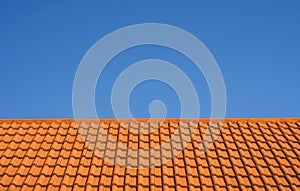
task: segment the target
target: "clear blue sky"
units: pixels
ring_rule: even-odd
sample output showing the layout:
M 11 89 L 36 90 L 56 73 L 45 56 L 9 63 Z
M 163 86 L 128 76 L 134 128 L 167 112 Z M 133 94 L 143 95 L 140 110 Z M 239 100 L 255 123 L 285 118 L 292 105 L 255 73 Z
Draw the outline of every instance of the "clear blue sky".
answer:
M 39 1 L 0 1 L 0 118 L 72 118 L 72 88 L 74 76 L 81 59 L 89 48 L 97 41 L 105 35 L 119 28 L 134 24 L 152 22 L 169 24 L 185 29 L 201 40 L 211 51 L 218 63 L 225 81 L 227 93 L 227 108 L 226 117 L 300 117 L 300 84 L 300 2 L 296 0 L 292 1 L 251 1 L 246 2 L 236 1 L 220 1 L 201 3 L 197 1 L 182 1 L 178 2 L 174 1 L 119 1 L 91 2 L 81 3 L 73 1 L 52 1 L 47 3 Z M 142 59 L 156 58 L 170 61 L 175 63 L 190 76 L 191 80 L 199 84 L 196 88 L 199 95 L 201 107 L 201 117 L 209 117 L 210 111 L 210 94 L 205 81 L 200 73 L 195 71 L 193 65 L 185 58 L 170 50 L 157 47 L 145 46 L 126 51 L 114 59 L 100 78 L 104 83 L 103 87 L 97 87 L 96 92 L 97 110 L 101 118 L 114 118 L 110 106 L 110 89 L 114 80 L 125 66 Z M 152 81 L 147 81 L 137 87 L 132 93 L 130 105 L 135 117 L 149 117 L 148 104 L 154 99 L 162 99 L 168 108 L 168 117 L 179 117 L 179 104 L 175 93 L 168 85 Z

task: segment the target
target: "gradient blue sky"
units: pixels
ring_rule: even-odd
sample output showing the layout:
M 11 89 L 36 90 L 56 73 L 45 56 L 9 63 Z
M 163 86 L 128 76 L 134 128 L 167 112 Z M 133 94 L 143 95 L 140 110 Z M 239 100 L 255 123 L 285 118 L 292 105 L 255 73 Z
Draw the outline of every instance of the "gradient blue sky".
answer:
M 119 28 L 134 24 L 152 22 L 169 24 L 185 29 L 201 40 L 209 49 L 216 59 L 223 74 L 227 91 L 227 108 L 226 117 L 299 117 L 300 99 L 300 1 L 251 1 L 246 2 L 236 1 L 220 1 L 201 3 L 197 1 L 183 1 L 179 3 L 174 1 L 113 1 L 80 3 L 76 1 L 53 1 L 47 3 L 39 1 L 0 1 L 0 118 L 73 118 L 72 107 L 72 88 L 74 76 L 81 59 L 89 48 L 98 40 L 107 34 Z M 201 117 L 209 117 L 210 111 L 210 94 L 206 83 L 201 73 L 183 56 L 166 48 L 150 46 L 132 48 L 122 53 L 113 60 L 100 78 L 96 91 L 96 100 L 98 113 L 101 118 L 114 118 L 110 106 L 110 90 L 114 80 L 122 70 L 132 63 L 142 59 L 156 58 L 172 62 L 186 72 L 193 82 L 198 84 L 197 89 L 201 106 Z M 168 117 L 180 117 L 179 101 L 175 93 L 168 85 L 152 81 L 148 81 L 136 87 L 130 99 L 131 110 L 135 117 L 149 117 L 148 104 L 154 99 L 164 100 L 168 110 Z

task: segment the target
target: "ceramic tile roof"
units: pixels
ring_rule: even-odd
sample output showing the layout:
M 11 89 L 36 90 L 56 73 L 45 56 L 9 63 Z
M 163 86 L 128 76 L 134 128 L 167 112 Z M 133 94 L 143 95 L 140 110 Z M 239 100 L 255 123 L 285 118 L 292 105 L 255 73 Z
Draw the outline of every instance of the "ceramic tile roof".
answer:
M 0 190 L 28 190 L 32 189 L 41 190 L 49 189 L 60 190 L 74 189 L 83 190 L 121 190 L 125 189 L 132 190 L 197 190 L 201 189 L 208 190 L 262 189 L 273 190 L 281 189 L 292 190 L 297 190 L 300 186 L 300 119 L 226 119 L 223 124 L 221 133 L 207 152 L 203 153 L 199 152 L 199 147 L 201 140 L 208 126 L 208 120 L 200 120 L 195 123 L 188 120 L 183 121 L 181 125 L 194 126 L 196 130 L 192 141 L 176 156 L 172 156 L 171 160 L 159 166 L 144 169 L 124 168 L 104 161 L 89 149 L 78 132 L 77 127 L 74 120 L 0 120 Z M 121 144 L 134 148 L 152 147 L 168 139 L 169 137 L 179 125 L 179 120 L 170 119 L 161 124 L 127 121 L 121 123 L 114 120 L 104 120 L 100 122 L 109 135 Z M 98 121 L 87 121 L 81 124 L 87 130 L 85 135 L 95 142 L 101 141 L 95 135 Z M 124 128 L 126 124 L 130 127 L 145 128 L 152 126 L 158 126 L 159 130 L 148 134 L 136 134 L 129 132 Z M 116 154 L 116 158 L 122 156 Z

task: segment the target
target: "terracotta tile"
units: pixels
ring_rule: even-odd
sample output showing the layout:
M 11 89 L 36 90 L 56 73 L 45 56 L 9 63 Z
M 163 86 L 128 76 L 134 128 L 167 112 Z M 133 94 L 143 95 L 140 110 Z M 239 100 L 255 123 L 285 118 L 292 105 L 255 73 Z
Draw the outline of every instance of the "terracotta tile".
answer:
M 36 134 L 38 130 L 39 129 L 31 127 L 26 131 L 26 135 L 27 134 L 33 137 L 34 137 L 35 133 Z
M 261 178 L 260 177 L 256 177 L 252 175 L 249 176 L 250 180 L 253 184 L 254 185 L 261 187 L 265 185 L 264 184 Z
M 46 158 L 49 152 L 50 151 L 46 150 L 40 149 L 37 153 L 37 155 L 38 157 L 43 159 Z
M 58 158 L 59 156 L 60 150 L 56 150 L 52 149 L 48 152 L 48 156 L 49 156 L 54 159 L 54 158 Z
M 71 191 L 72 190 L 79 190 L 80 191 L 81 190 L 83 191 L 87 188 L 84 186 L 80 186 L 76 184 L 72 187 Z
M 9 152 L 8 149 L 7 149 L 3 152 L 2 153 L 0 163 L 1 165 L 6 166 L 7 166 L 9 162 L 13 156 L 13 150 L 12 152 L 9 148 Z
M 208 150 L 206 153 L 208 158 L 213 158 L 214 159 L 218 158 L 217 152 L 216 152 L 213 150 Z M 192 146 L 191 151 L 194 151 L 194 149 Z
M 51 177 L 50 176 L 46 176 L 42 174 L 42 175 L 38 177 L 36 184 L 39 185 L 44 185 L 44 186 L 48 185 L 49 182 Z
M 245 165 L 246 166 L 252 167 L 250 168 L 256 167 L 256 164 L 253 158 L 242 158 L 242 160 Z
M 14 157 L 10 160 L 10 164 L 15 167 L 21 166 L 19 165 L 21 164 L 23 159 L 22 158 Z
M 17 131 L 17 128 L 8 128 L 8 131 L 7 129 L 6 133 L 11 136 L 16 135 Z M 19 134 L 18 136 L 20 136 Z
M 72 165 L 68 165 L 66 169 L 65 174 L 71 176 L 76 176 L 77 172 L 78 167 L 77 169 L 77 167 L 73 167 Z
M 100 178 L 100 184 L 99 182 L 100 186 L 100 190 L 105 188 L 109 188 L 111 185 L 112 177 L 110 176 L 102 175 Z M 135 184 L 131 184 L 133 185 L 129 185 L 132 186 L 137 185 Z
M 271 191 L 278 189 L 278 187 L 276 186 L 271 186 L 267 185 L 265 186 L 266 190 Z
M 5 172 L 5 174 L 7 174 L 9 176 L 15 176 L 17 171 L 18 171 L 18 167 L 14 167 L 11 165 L 9 166 L 8 166 Z
M 24 177 L 25 176 L 27 176 L 30 169 L 30 167 L 25 167 L 24 165 L 20 165 L 22 166 L 19 166 L 18 171 L 15 173 L 18 175 L 20 175 Z
M 38 135 L 42 136 L 47 134 L 47 129 L 45 128 L 38 128 L 37 133 Z
M 1 140 L 1 137 L 0 139 L 0 153 L 1 151 L 3 152 L 9 147 L 7 146 L 11 143 L 7 143 Z
M 246 166 L 246 169 L 247 173 L 256 177 L 260 176 L 260 173 L 256 167 L 252 167 Z
M 99 128 L 95 126 L 94 128 L 89 128 L 89 133 L 88 131 L 89 135 L 97 136 L 96 135 L 98 134 Z M 114 129 L 114 132 L 117 134 L 118 132 L 118 128 L 116 129 Z M 116 133 L 115 131 L 116 130 Z
M 275 158 L 271 158 L 265 157 L 265 160 L 269 167 L 270 166 L 279 166 L 279 164 Z
M 234 177 L 235 175 L 234 169 L 223 166 L 222 167 L 222 168 L 224 175 Z
M 41 144 L 42 143 L 39 143 L 34 140 L 35 141 L 32 141 L 29 147 L 30 149 L 37 150 L 40 148 Z
M 88 176 L 89 171 L 89 167 L 79 166 L 78 171 L 77 173 L 82 176 Z
M 8 146 L 9 149 L 13 150 L 17 150 L 20 144 L 21 143 L 17 142 L 13 141 L 14 142 L 11 142 Z
M 22 188 L 19 186 L 17 186 L 13 184 L 11 184 L 10 186 L 9 184 L 8 190 L 20 190 Z
M 69 159 L 64 157 L 59 157 L 56 162 L 56 160 L 53 160 L 50 162 L 52 166 L 53 163 L 57 163 L 53 166 L 57 165 L 61 165 L 60 166 L 65 168 L 68 164 L 69 163 Z M 45 164 L 48 164 L 46 160 Z
M 241 135 L 234 134 L 232 135 L 235 141 L 237 142 L 244 143 L 245 140 L 244 139 L 242 135 L 240 134 Z
M 44 164 L 50 167 L 55 167 L 55 165 L 59 162 L 57 161 L 51 157 L 49 156 L 47 156 L 47 157 Z M 60 163 L 59 165 L 61 165 Z
M 13 136 L 11 136 L 7 134 L 6 133 L 2 139 L 2 141 L 6 142 L 4 143 L 9 143 L 13 140 Z
M 207 159 L 210 166 L 220 167 L 220 164 L 217 158 L 213 159 L 214 158 L 209 158 Z
M 206 179 L 206 177 L 202 176 L 201 175 L 199 179 L 199 177 L 195 177 L 187 175 L 189 176 L 187 176 L 188 180 L 188 186 L 190 186 L 190 188 L 193 189 L 195 188 L 191 188 L 192 187 L 200 187 L 200 178 L 202 183 L 202 178 L 203 179 Z M 212 182 L 211 180 L 204 180 L 203 182 L 205 182 L 205 185 L 206 183 L 208 187 L 209 186 L 213 183 Z
M 23 150 L 27 150 L 29 148 L 30 144 L 30 142 L 28 142 L 22 141 L 19 146 L 19 148 L 21 148 Z
M 244 166 L 244 165 L 241 159 L 239 158 L 231 158 L 232 165 L 235 167 L 238 167 L 243 168 Z
M 293 135 L 286 135 L 285 133 L 285 137 L 288 141 L 289 142 L 298 143 L 298 142 L 297 138 Z
M 246 176 L 237 176 L 238 182 L 242 185 L 249 187 L 251 186 L 251 184 L 249 178 Z
M 230 151 L 234 151 L 238 150 L 236 144 L 233 142 L 225 142 L 226 147 L 229 149 L 228 152 Z
M 55 137 L 54 142 L 56 142 L 60 144 L 63 144 L 65 140 L 66 136 L 63 136 L 59 134 L 58 133 Z
M 66 168 L 64 167 L 62 167 L 58 165 L 56 166 L 55 167 L 55 168 L 53 172 L 53 174 L 59 176 L 63 176 L 66 170 Z
M 71 143 L 74 144 L 76 136 L 70 134 L 66 134 L 68 135 L 65 137 L 65 142 Z
M 49 183 L 51 187 L 52 185 L 55 189 L 55 187 L 58 188 L 62 185 L 61 184 L 63 177 L 62 176 L 58 176 L 55 175 L 51 176 Z
M 297 176 L 293 176 L 287 175 L 286 177 L 289 183 L 291 184 L 299 187 L 300 183 L 300 181 L 298 177 Z M 274 182 L 270 182 L 273 181 L 275 181 L 270 177 L 269 178 L 270 184 Z
M 298 169 L 296 170 L 295 170 L 297 173 L 300 167 L 300 164 L 298 159 L 296 158 L 291 157 L 287 156 L 287 159 L 290 163 L 290 165 L 295 167 L 296 168 Z
M 252 160 L 252 156 L 249 150 L 247 149 L 245 150 L 240 150 L 240 154 L 242 159 L 246 159 L 245 158 L 250 160 L 251 158 Z
M 75 183 L 73 184 L 80 186 L 78 187 L 82 187 L 84 189 L 85 186 L 87 181 L 87 176 L 85 176 L 77 175 L 75 179 Z
M 208 176 L 210 176 L 211 175 L 210 170 L 209 168 L 199 166 L 198 169 L 199 175 Z M 180 170 L 178 174 L 179 175 L 185 175 L 185 168 L 179 168 Z M 215 168 L 214 166 L 213 168 Z
M 283 172 L 285 175 L 289 175 L 294 176 L 292 175 L 296 176 L 296 174 L 293 169 L 292 167 L 286 166 L 281 166 L 281 168 Z
M 51 142 L 47 142 L 46 140 L 42 142 L 39 148 L 39 150 L 43 150 L 46 151 L 50 150 L 50 149 L 52 145 L 52 143 Z
M 238 180 L 237 182 L 237 177 L 233 176 L 235 177 L 225 176 L 225 180 L 226 184 L 234 187 L 238 187 L 239 185 Z
M 123 188 L 125 177 L 123 176 L 114 176 L 112 182 L 112 189 L 115 190 L 123 190 Z M 146 182 L 146 183 L 150 183 L 148 182 L 150 181 Z
M 59 135 L 63 136 L 67 135 L 68 131 L 68 127 L 69 125 L 67 122 L 66 124 L 61 124 L 61 127 L 58 129 L 57 134 L 59 134 Z M 65 125 L 66 127 L 63 126 Z
M 223 176 L 223 174 L 221 168 L 217 168 L 213 166 L 210 167 L 211 173 L 212 175 L 219 176 Z
M 28 186 L 34 186 L 36 184 L 38 177 L 36 176 L 32 176 L 31 174 L 27 176 L 25 180 L 24 184 Z
M 99 179 L 100 178 L 93 175 L 89 175 L 87 181 L 87 185 L 92 185 L 90 186 L 98 187 Z
M 31 167 L 35 159 L 34 158 L 30 158 L 27 156 L 25 156 L 22 162 L 22 164 L 26 166 L 27 167 Z
M 278 167 L 272 166 L 269 167 L 269 168 L 272 174 L 273 175 L 280 176 L 284 176 L 283 172 L 279 166 Z
M 275 181 L 272 176 L 268 177 L 269 176 L 261 176 L 261 177 L 265 186 L 266 185 L 273 187 L 276 187 L 277 185 Z
M 74 176 L 70 176 L 67 174 L 66 174 L 63 179 L 61 184 L 63 185 L 67 185 L 65 186 L 69 187 L 73 186 L 75 179 L 75 177 Z
M 14 154 L 14 156 L 16 156 L 20 158 L 23 158 L 25 156 L 26 152 L 26 150 L 20 149 L 21 148 L 17 149 L 17 150 Z
M 14 156 L 15 152 L 16 151 L 9 148 L 7 148 L 3 154 L 4 157 L 5 155 L 5 157 L 10 159 Z
M 41 174 L 45 175 L 46 176 L 51 176 L 53 172 L 54 168 L 55 167 L 49 167 L 48 165 L 44 165 L 44 167 L 42 169 Z
M 67 191 L 71 191 L 72 190 L 72 186 L 63 184 L 64 185 L 61 185 L 60 189 L 63 190 Z
M 10 185 L 10 184 L 12 181 L 14 177 L 10 176 L 9 176 L 6 174 L 0 178 L 0 185 L 6 186 Z
M 62 146 L 63 149 L 68 151 L 72 150 L 73 144 L 74 143 L 70 143 L 65 141 Z
M 42 169 L 43 168 L 35 165 L 33 165 L 30 170 L 29 173 L 31 175 L 36 177 L 40 175 Z
M 288 183 L 286 178 L 284 177 L 282 177 L 274 176 L 274 178 L 278 184 L 285 187 L 289 186 L 289 183 Z
M 274 134 L 274 136 L 277 141 L 277 142 L 281 142 L 286 145 L 288 142 L 288 140 L 282 135 Z
M 34 189 L 34 186 L 29 186 L 25 184 L 24 184 L 21 189 L 21 191 L 32 190 Z
M 198 175 L 198 170 L 196 166 L 194 167 L 187 165 L 186 167 L 186 171 L 188 176 L 192 176 L 197 177 Z
M 253 159 L 258 166 L 264 166 L 262 167 L 266 166 L 267 166 L 267 165 L 264 159 L 263 158 L 263 157 L 260 153 L 259 151 L 254 151 L 250 150 L 250 151 L 253 157 L 254 155 L 254 158 Z
M 71 157 L 77 158 L 77 159 L 81 158 L 82 150 L 73 149 L 71 153 Z
M 77 131 L 78 133 L 77 128 L 70 128 L 68 131 L 68 135 L 70 135 L 70 137 L 77 135 Z
M 264 157 L 264 158 L 268 158 L 272 160 L 273 159 L 275 158 L 271 150 L 269 150 L 261 149 L 261 152 Z
M 248 130 L 249 132 L 248 131 L 246 135 L 246 133 L 244 134 L 243 135 L 245 139 L 246 142 L 251 142 L 252 143 L 256 142 L 256 141 L 252 134 L 247 134 L 252 132 L 249 131 L 251 130 Z
M 226 185 L 225 180 L 221 175 L 220 177 L 213 175 L 212 178 L 215 186 L 217 186 L 217 185 L 221 187 L 225 187 Z
M 248 175 L 244 167 L 240 167 L 234 166 L 234 171 L 237 176 L 247 176 Z

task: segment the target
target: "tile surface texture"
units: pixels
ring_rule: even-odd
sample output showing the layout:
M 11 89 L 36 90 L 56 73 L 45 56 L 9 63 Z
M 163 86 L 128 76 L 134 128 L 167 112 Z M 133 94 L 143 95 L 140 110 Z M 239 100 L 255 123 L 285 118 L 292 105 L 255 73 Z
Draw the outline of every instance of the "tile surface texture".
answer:
M 0 190 L 138 190 L 256 190 L 299 190 L 300 186 L 300 119 L 225 119 L 220 133 L 207 152 L 203 153 L 199 150 L 204 135 L 209 125 L 213 130 L 220 127 L 220 123 L 213 123 L 206 119 L 192 120 L 167 119 L 163 122 L 142 120 L 138 121 L 130 120 L 101 120 L 79 121 L 80 131 L 74 120 L 63 119 L 61 120 L 0 120 Z M 112 164 L 102 158 L 103 156 L 111 157 L 112 148 L 106 148 L 107 140 L 98 137 L 100 126 L 107 132 L 111 141 L 115 141 L 126 148 L 139 149 L 155 148 L 164 142 L 170 140 L 171 135 L 177 136 L 168 149 L 160 151 L 161 156 L 153 155 L 149 152 L 147 156 L 154 160 L 160 160 L 164 157 L 169 160 L 166 163 L 149 168 L 135 169 L 135 158 L 124 149 L 114 153 L 112 160 L 125 160 L 128 164 L 127 168 Z M 176 134 L 178 126 L 188 129 L 191 127 L 195 128 L 194 134 L 190 131 Z M 184 147 L 179 140 L 187 139 L 187 137 L 192 137 L 191 141 Z M 102 156 L 98 156 L 84 141 L 88 141 Z M 171 152 L 172 156 L 166 155 L 167 151 Z

